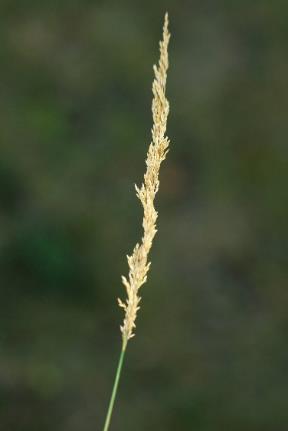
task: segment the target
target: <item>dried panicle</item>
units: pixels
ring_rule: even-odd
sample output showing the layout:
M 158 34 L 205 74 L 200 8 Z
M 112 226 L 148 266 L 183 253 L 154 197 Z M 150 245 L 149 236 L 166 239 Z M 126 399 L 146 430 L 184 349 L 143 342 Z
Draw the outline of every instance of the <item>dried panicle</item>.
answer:
M 127 256 L 129 269 L 129 274 L 128 279 L 122 275 L 122 281 L 127 293 L 127 298 L 125 302 L 118 299 L 119 306 L 125 310 L 125 315 L 123 324 L 121 327 L 123 342 L 125 348 L 128 340 L 134 336 L 135 322 L 140 301 L 139 289 L 146 281 L 150 265 L 148 261 L 148 257 L 156 231 L 156 222 L 158 214 L 154 206 L 154 199 L 159 187 L 159 172 L 161 163 L 165 158 L 168 150 L 169 140 L 165 135 L 166 129 L 167 119 L 169 111 L 169 104 L 165 94 L 168 64 L 168 47 L 170 36 L 168 29 L 168 15 L 166 12 L 163 30 L 163 39 L 160 43 L 160 57 L 158 65 L 153 67 L 155 76 L 152 87 L 153 94 L 152 109 L 153 118 L 152 137 L 152 141 L 149 147 L 146 162 L 146 170 L 143 183 L 139 189 L 136 185 L 136 193 L 142 204 L 144 213 L 143 218 L 143 236 L 140 244 L 136 244 L 131 256 Z

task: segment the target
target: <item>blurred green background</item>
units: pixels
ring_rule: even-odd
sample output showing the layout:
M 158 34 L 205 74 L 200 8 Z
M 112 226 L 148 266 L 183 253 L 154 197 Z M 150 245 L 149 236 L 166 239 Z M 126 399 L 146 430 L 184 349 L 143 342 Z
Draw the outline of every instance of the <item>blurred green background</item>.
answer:
M 157 199 L 159 230 L 152 253 L 152 266 L 148 283 L 143 289 L 143 302 L 137 325 L 137 335 L 129 347 L 111 430 L 288 431 L 288 291 L 288 201 L 287 196 L 288 138 L 288 3 L 280 1 L 152 1 L 2 0 L 0 7 L 0 124 L 0 427 L 0 431 L 101 431 L 120 348 L 119 326 L 123 317 L 115 298 L 124 294 L 119 275 L 127 273 L 126 256 L 140 237 L 141 209 L 132 185 L 142 181 L 145 157 L 150 138 L 152 65 L 157 61 L 164 11 L 170 12 L 172 34 L 168 91 L 171 108 L 168 131 L 172 146 L 161 173 L 161 188 Z

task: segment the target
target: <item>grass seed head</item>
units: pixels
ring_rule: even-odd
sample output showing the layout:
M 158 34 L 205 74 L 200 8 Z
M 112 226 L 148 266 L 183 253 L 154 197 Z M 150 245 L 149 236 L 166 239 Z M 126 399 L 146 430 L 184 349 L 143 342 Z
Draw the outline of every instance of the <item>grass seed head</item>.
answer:
M 131 255 L 127 256 L 129 271 L 128 278 L 122 276 L 122 282 L 125 288 L 127 296 L 125 302 L 118 299 L 119 306 L 124 309 L 125 314 L 123 323 L 121 327 L 123 346 L 126 347 L 128 340 L 134 336 L 135 323 L 140 302 L 139 290 L 146 281 L 148 272 L 150 267 L 148 260 L 149 253 L 156 233 L 156 223 L 158 214 L 154 206 L 154 200 L 159 187 L 159 172 L 161 163 L 165 158 L 167 154 L 169 145 L 169 138 L 165 136 L 167 121 L 169 110 L 169 103 L 166 97 L 166 85 L 168 65 L 168 47 L 170 36 L 168 28 L 168 15 L 166 12 L 163 29 L 163 37 L 160 43 L 160 56 L 158 64 L 153 66 L 154 74 L 154 80 L 152 86 L 153 97 L 152 104 L 152 116 L 153 120 L 152 135 L 152 140 L 148 149 L 146 161 L 146 170 L 144 177 L 143 184 L 139 187 L 135 186 L 137 196 L 141 202 L 143 209 L 143 236 L 141 242 L 136 245 Z

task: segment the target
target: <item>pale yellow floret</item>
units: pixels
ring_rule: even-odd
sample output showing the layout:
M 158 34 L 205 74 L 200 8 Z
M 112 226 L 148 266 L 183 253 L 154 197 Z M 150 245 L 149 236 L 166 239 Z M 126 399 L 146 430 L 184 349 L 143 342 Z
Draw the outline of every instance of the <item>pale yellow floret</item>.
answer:
M 165 94 L 168 65 L 168 47 L 170 36 L 168 29 L 168 15 L 166 12 L 163 30 L 163 39 L 160 43 L 160 57 L 158 65 L 153 67 L 155 77 L 152 86 L 153 95 L 152 108 L 153 123 L 152 132 L 152 141 L 148 150 L 146 162 L 146 170 L 142 186 L 139 188 L 135 185 L 137 197 L 141 200 L 143 208 L 143 236 L 140 244 L 136 244 L 131 256 L 127 256 L 129 269 L 129 273 L 128 278 L 122 276 L 122 282 L 126 290 L 127 296 L 125 303 L 118 299 L 119 306 L 123 308 L 125 312 L 124 322 L 121 328 L 124 349 L 126 347 L 128 340 L 134 336 L 135 323 L 140 301 L 139 290 L 142 285 L 146 282 L 150 264 L 148 257 L 156 231 L 157 212 L 154 206 L 154 199 L 159 187 L 159 173 L 161 162 L 165 159 L 168 149 L 169 143 L 169 139 L 165 136 L 166 130 L 167 119 L 169 111 L 169 104 Z

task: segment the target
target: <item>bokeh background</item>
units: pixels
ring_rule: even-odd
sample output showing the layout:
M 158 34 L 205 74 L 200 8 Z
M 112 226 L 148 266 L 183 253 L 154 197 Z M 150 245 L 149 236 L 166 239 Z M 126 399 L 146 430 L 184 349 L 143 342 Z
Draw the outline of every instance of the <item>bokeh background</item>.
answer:
M 287 196 L 288 138 L 288 3 L 280 1 L 134 1 L 2 0 L 0 7 L 0 90 L 0 149 L 0 431 L 101 431 L 120 348 L 119 326 L 123 316 L 115 300 L 124 293 L 119 276 L 127 272 L 126 256 L 140 236 L 141 209 L 132 184 L 141 182 L 147 147 L 150 141 L 152 64 L 157 61 L 164 11 L 169 10 L 172 30 L 168 92 L 171 108 L 169 123 L 171 150 L 161 173 L 161 189 L 158 197 L 159 231 L 152 254 L 152 266 L 149 281 L 143 290 L 143 306 L 138 320 L 137 335 L 129 347 L 111 430 L 288 431 L 288 291 L 288 201 Z

